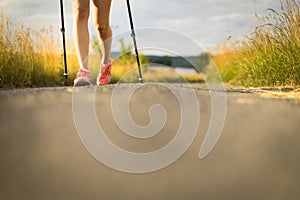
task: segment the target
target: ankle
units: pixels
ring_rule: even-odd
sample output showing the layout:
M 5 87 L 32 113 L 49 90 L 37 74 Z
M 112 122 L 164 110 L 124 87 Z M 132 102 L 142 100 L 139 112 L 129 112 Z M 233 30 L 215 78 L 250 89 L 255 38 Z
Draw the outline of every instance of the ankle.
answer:
M 109 59 L 102 59 L 101 66 L 101 67 L 111 65 L 112 63 L 112 59 L 108 58 Z

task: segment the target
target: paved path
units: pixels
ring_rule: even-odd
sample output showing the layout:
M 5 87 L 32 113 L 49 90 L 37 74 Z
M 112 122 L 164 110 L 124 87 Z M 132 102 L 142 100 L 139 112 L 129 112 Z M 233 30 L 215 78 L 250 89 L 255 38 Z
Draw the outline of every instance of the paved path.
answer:
M 196 95 L 200 105 L 200 125 L 195 139 L 188 151 L 178 160 L 168 167 L 155 172 L 143 174 L 133 174 L 123 173 L 109 168 L 99 162 L 91 156 L 82 144 L 77 133 L 72 114 L 72 88 L 29 89 L 0 91 L 0 199 L 11 200 L 36 200 L 57 200 L 70 199 L 74 200 L 113 199 L 147 200 L 186 199 L 190 200 L 249 199 L 280 200 L 284 199 L 295 200 L 300 198 L 300 130 L 300 99 L 285 99 L 265 98 L 252 94 L 245 90 L 228 90 L 227 97 L 227 111 L 225 123 L 220 139 L 211 153 L 202 160 L 198 159 L 198 153 L 209 124 L 211 113 L 209 92 L 201 85 L 194 85 Z M 165 145 L 173 138 L 180 121 L 180 112 L 177 101 L 171 93 L 155 86 L 143 88 L 133 96 L 130 105 L 132 117 L 138 124 L 145 125 L 150 120 L 147 114 L 150 104 L 159 103 L 165 106 L 168 116 L 166 123 L 160 134 L 147 140 L 135 139 L 123 134 L 113 121 L 110 105 L 110 97 L 115 86 L 105 86 L 96 90 L 96 113 L 103 129 L 115 144 L 127 150 L 137 152 L 146 152 L 155 150 Z

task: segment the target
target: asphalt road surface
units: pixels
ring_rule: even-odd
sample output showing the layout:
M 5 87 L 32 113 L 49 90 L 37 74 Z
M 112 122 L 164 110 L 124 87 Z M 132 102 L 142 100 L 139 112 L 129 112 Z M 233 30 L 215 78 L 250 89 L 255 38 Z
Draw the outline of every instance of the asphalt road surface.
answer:
M 121 199 L 136 200 L 179 200 L 183 199 L 192 200 L 248 199 L 279 200 L 285 199 L 294 200 L 300 199 L 300 99 L 266 98 L 238 89 L 229 89 L 226 93 L 226 116 L 224 126 L 218 141 L 208 156 L 203 159 L 198 159 L 198 153 L 208 129 L 212 114 L 211 104 L 211 93 L 202 85 L 193 85 L 199 105 L 200 116 L 199 125 L 195 139 L 188 150 L 174 163 L 162 169 L 148 173 L 135 174 L 120 172 L 105 165 L 94 158 L 84 146 L 76 129 L 72 107 L 73 88 L 54 88 L 11 90 L 0 90 L 0 200 L 64 200 L 68 199 L 77 200 Z M 116 86 L 110 85 L 95 89 L 95 113 L 102 128 L 112 142 L 121 148 L 131 152 L 142 153 L 154 151 L 163 147 L 175 137 L 176 132 L 180 125 L 181 117 L 180 103 L 174 94 L 164 87 L 153 84 L 142 87 L 133 94 L 129 102 L 129 108 L 132 119 L 141 126 L 147 125 L 150 120 L 148 113 L 149 108 L 154 104 L 161 104 L 166 110 L 167 119 L 159 134 L 147 139 L 140 139 L 128 136 L 117 126 L 112 114 L 111 103 L 112 94 Z M 177 85 L 177 89 L 184 91 L 192 89 Z M 133 83 L 122 87 L 134 87 Z

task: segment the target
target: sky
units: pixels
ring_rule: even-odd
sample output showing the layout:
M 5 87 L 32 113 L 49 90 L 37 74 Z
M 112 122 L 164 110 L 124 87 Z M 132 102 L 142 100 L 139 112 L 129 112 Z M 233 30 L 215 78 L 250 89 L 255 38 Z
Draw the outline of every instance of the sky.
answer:
M 144 43 L 151 44 L 154 48 L 162 46 L 168 50 L 176 52 L 189 40 L 199 45 L 199 51 L 194 48 L 186 49 L 185 54 L 193 55 L 205 50 L 215 50 L 218 44 L 223 44 L 230 35 L 233 41 L 248 36 L 255 26 L 254 12 L 264 13 L 267 8 L 274 8 L 280 10 L 280 0 L 256 0 L 256 4 L 251 0 L 176 0 L 131 0 L 131 5 L 135 27 L 137 30 L 137 37 L 138 45 L 145 46 Z M 34 0 L 0 0 L 0 10 L 5 12 L 13 22 L 22 24 L 26 27 L 34 29 L 38 29 L 52 25 L 59 34 L 60 25 L 60 13 L 59 0 L 44 1 Z M 111 17 L 111 24 L 115 38 L 130 36 L 130 31 L 127 9 L 125 0 L 112 0 Z M 68 42 L 72 44 L 72 9 L 71 0 L 64 0 L 65 17 L 66 31 Z M 90 23 L 89 23 L 91 38 L 96 34 L 95 30 L 92 24 L 92 17 L 90 17 Z M 154 37 L 160 34 L 164 35 L 164 37 Z M 156 29 L 145 29 L 143 28 L 156 27 Z M 124 39 L 130 43 L 130 37 Z M 120 47 L 113 45 L 113 50 Z

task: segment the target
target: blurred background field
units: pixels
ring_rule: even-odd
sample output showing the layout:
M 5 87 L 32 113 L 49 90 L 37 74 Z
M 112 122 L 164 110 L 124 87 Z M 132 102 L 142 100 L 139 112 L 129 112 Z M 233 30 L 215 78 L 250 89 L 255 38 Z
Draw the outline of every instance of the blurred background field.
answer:
M 216 75 L 210 72 L 211 66 L 217 66 L 224 82 L 234 85 L 247 87 L 276 86 L 300 86 L 300 18 L 299 1 L 293 0 L 278 0 L 281 4 L 280 10 L 268 9 L 265 15 L 261 16 L 255 14 L 256 26 L 252 33 L 242 39 L 233 41 L 230 34 L 224 44 L 219 45 L 218 49 L 214 52 L 205 52 L 198 56 L 193 58 L 192 67 L 188 64 L 184 67 L 195 68 L 194 73 L 174 69 L 174 60 L 178 59 L 167 57 L 152 57 L 140 55 L 144 77 L 147 82 L 204 82 Z M 69 45 L 67 49 L 67 57 L 69 76 L 67 80 L 63 75 L 63 58 L 61 38 L 57 36 L 57 32 L 52 26 L 36 30 L 30 29 L 14 23 L 6 16 L 5 12 L 1 12 L 0 17 L 0 88 L 37 87 L 66 86 L 71 86 L 76 75 L 79 66 L 76 57 L 74 48 Z M 135 57 L 132 52 L 132 46 L 126 44 L 121 40 L 120 56 L 114 58 L 112 83 L 120 81 L 137 82 L 137 68 Z M 101 54 L 97 40 L 92 38 L 90 47 L 91 51 L 89 59 L 90 70 L 95 80 L 100 66 Z M 170 68 L 161 68 L 167 66 Z

